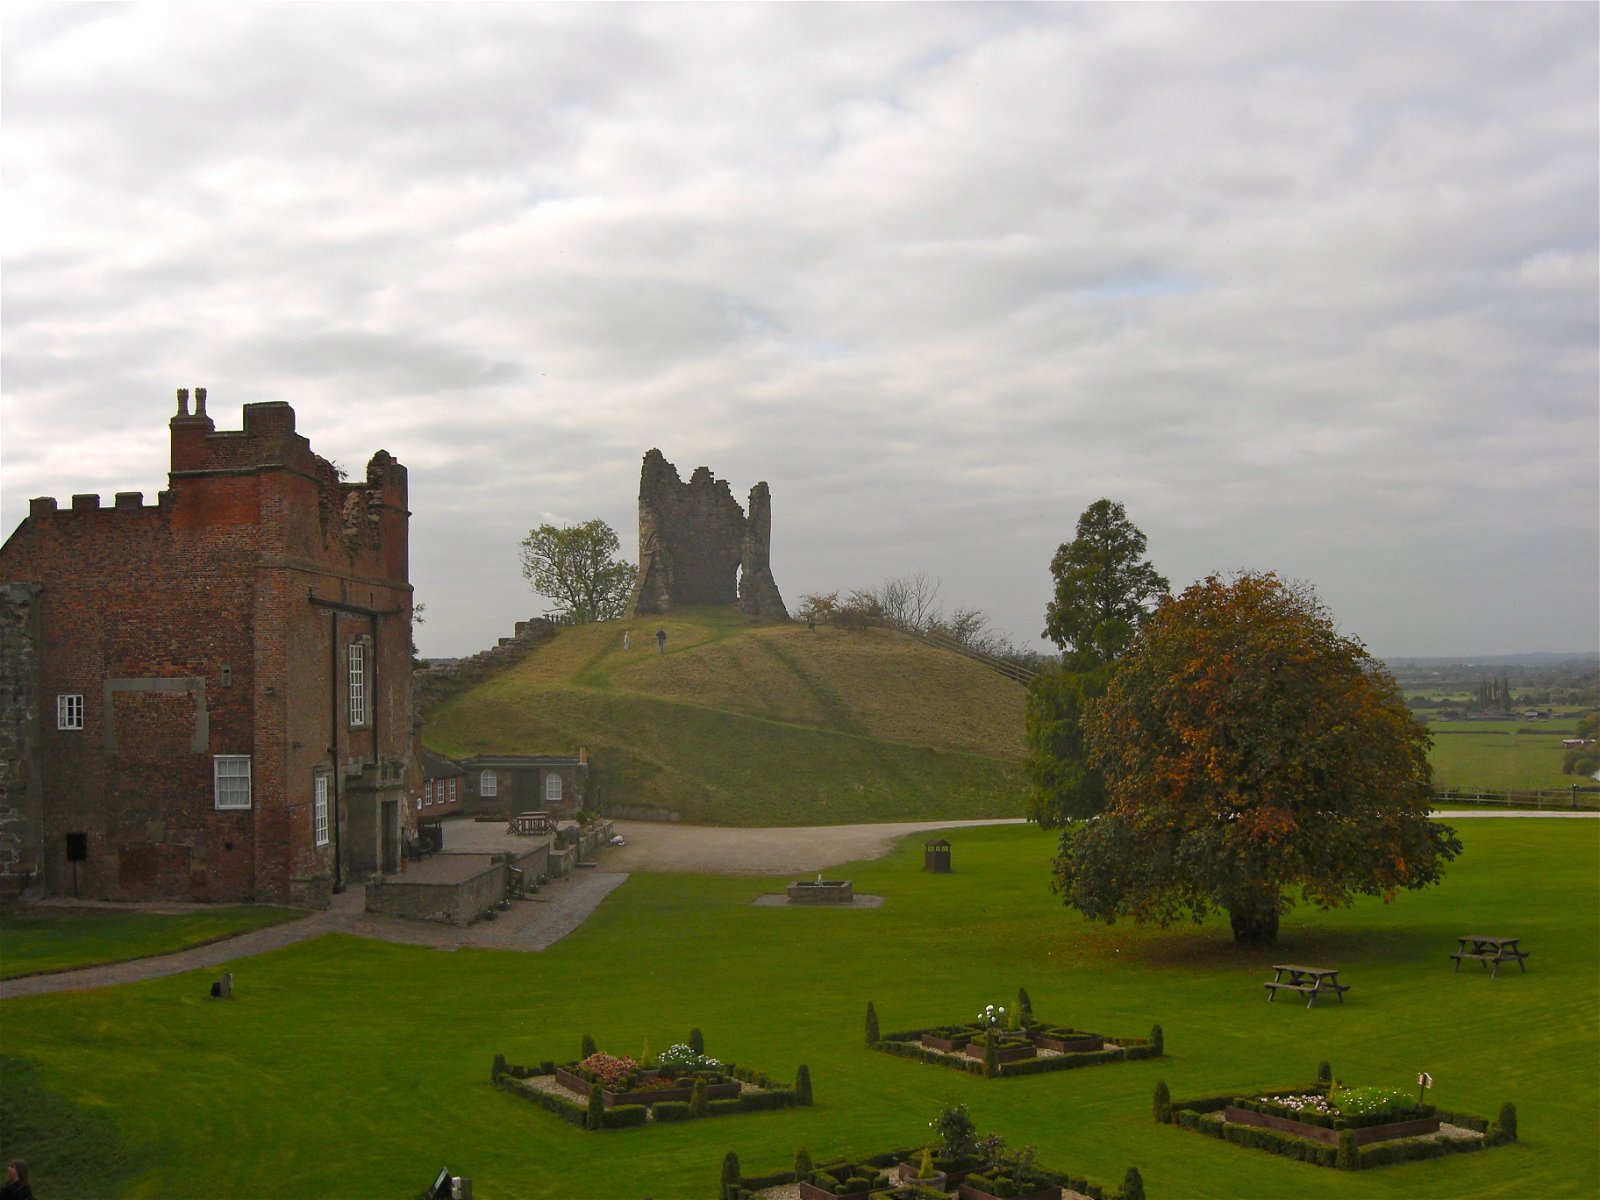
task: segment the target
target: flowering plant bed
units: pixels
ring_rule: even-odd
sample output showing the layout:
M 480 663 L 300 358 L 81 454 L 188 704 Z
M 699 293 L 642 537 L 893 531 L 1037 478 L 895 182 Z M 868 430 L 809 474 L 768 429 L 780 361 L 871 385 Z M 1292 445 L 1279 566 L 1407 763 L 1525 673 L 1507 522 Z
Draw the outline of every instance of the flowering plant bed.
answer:
M 1164 1083 L 1157 1086 L 1156 1119 L 1215 1137 L 1322 1166 L 1354 1170 L 1481 1149 L 1515 1139 L 1515 1109 L 1506 1104 L 1497 1123 L 1469 1114 L 1442 1112 L 1409 1098 L 1401 1089 L 1374 1088 L 1342 1089 L 1324 1084 L 1237 1096 L 1217 1096 L 1168 1102 Z
M 802 1064 L 793 1083 L 775 1082 L 766 1073 L 721 1062 L 682 1046 L 676 1047 L 643 1065 L 631 1058 L 596 1052 L 561 1066 L 547 1060 L 535 1067 L 507 1065 L 503 1056 L 497 1056 L 490 1076 L 495 1085 L 531 1100 L 572 1123 L 591 1129 L 616 1128 L 811 1104 L 809 1070 Z
M 931 1026 L 886 1033 L 869 1042 L 871 1047 L 886 1053 L 978 1074 L 1012 1076 L 1076 1068 L 1100 1063 L 1162 1056 L 1163 1040 L 1159 1026 L 1153 1027 L 1149 1038 L 1124 1037 L 1078 1030 L 1068 1026 L 1033 1022 L 1029 1016 L 1023 1016 L 1014 1030 L 1001 1028 L 998 1023 L 1003 1009 L 986 1009 L 977 1022 Z M 991 1051 L 988 1042 L 991 1037 L 995 1043 Z
M 1116 1192 L 1083 1178 L 1034 1166 L 1031 1147 L 1012 1153 L 997 1135 L 977 1139 L 961 1105 L 931 1124 L 942 1137 L 948 1135 L 976 1149 L 964 1169 L 937 1172 L 938 1184 L 917 1177 L 920 1168 L 909 1165 L 918 1159 L 919 1150 L 902 1149 L 868 1157 L 828 1161 L 799 1173 L 782 1171 L 760 1176 L 743 1175 L 727 1180 L 724 1195 L 741 1200 L 766 1197 L 782 1189 L 795 1188 L 801 1200 L 866 1200 L 1031 1200 L 1105 1200 Z

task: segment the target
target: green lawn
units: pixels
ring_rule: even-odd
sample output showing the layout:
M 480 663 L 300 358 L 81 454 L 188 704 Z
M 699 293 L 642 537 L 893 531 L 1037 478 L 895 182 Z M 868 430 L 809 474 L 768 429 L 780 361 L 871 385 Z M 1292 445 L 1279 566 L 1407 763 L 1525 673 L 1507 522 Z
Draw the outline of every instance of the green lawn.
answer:
M 728 1149 L 751 1174 L 784 1169 L 801 1143 L 817 1158 L 916 1143 L 943 1101 L 966 1101 L 980 1127 L 1037 1147 L 1040 1162 L 1115 1185 L 1136 1164 L 1152 1197 L 1590 1197 L 1600 1186 L 1600 999 L 1600 823 L 1460 820 L 1466 850 L 1442 888 L 1330 914 L 1295 910 L 1276 951 L 1233 950 L 1221 924 L 1162 931 L 1089 925 L 1062 909 L 1044 887 L 1053 838 L 1028 826 L 952 831 L 954 875 L 921 873 L 921 838 L 909 838 L 891 858 L 840 870 L 884 907 L 843 911 L 751 906 L 784 880 L 635 875 L 578 931 L 543 954 L 429 950 L 332 935 L 234 965 L 236 1001 L 211 1002 L 201 973 L 102 991 L 8 1000 L 0 1011 L 0 1052 L 37 1070 L 1 1063 L 0 1097 L 27 1089 L 82 1119 L 19 1133 L 13 1099 L 0 1107 L 0 1157 L 29 1157 L 39 1195 L 410 1197 L 444 1164 L 472 1178 L 479 1197 L 710 1198 Z M 1160 1077 L 1178 1097 L 1310 1080 L 1323 1058 L 1346 1083 L 1409 1086 L 1420 1069 L 1433 1073 L 1439 1105 L 1492 1116 L 1506 1099 L 1518 1105 L 1522 1142 L 1481 1154 L 1348 1174 L 1306 1166 L 1153 1123 L 1148 1102 Z M 691 1027 L 703 1029 L 709 1052 L 788 1077 L 808 1063 L 818 1099 L 814 1108 L 597 1134 L 579 1130 L 489 1084 L 491 1059 L 575 1058 L 584 1032 L 617 1054 L 684 1041 Z M 993 1082 L 872 1052 L 862 1044 L 864 1005 L 871 998 L 885 1029 L 945 1022 L 1026 989 L 1039 1019 L 1132 1033 L 1163 1024 L 1169 1058 Z M 1262 984 L 1275 960 L 1338 966 L 1352 989 L 1345 1005 L 1266 1004 Z M 1521 935 L 1530 971 L 1494 981 L 1475 969 L 1452 975 L 1447 957 L 1460 933 Z M 73 1187 L 73 1154 L 86 1135 L 114 1157 L 110 1186 Z M 70 1133 L 94 1120 L 115 1124 L 117 1137 Z
M 306 910 L 260 906 L 238 906 L 181 914 L 164 914 L 130 910 L 36 908 L 0 912 L 0 980 L 169 953 L 306 916 Z

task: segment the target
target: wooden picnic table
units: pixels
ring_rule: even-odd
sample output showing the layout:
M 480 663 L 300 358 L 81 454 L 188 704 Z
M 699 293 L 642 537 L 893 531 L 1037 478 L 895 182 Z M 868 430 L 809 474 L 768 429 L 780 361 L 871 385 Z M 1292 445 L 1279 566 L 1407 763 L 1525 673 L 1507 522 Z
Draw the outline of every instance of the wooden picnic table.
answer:
M 1458 938 L 1458 951 L 1449 956 L 1455 960 L 1454 972 L 1458 973 L 1462 959 L 1477 959 L 1483 967 L 1488 967 L 1492 964 L 1492 978 L 1497 978 L 1499 964 L 1514 959 L 1525 974 L 1526 968 L 1524 961 L 1528 952 L 1521 951 L 1519 947 L 1520 938 L 1492 937 L 1477 935 L 1465 935 Z
M 508 832 L 520 835 L 530 835 L 556 832 L 556 823 L 550 813 L 541 811 L 513 814 L 508 823 Z
M 1338 969 L 1283 964 L 1274 966 L 1275 979 L 1263 985 L 1268 991 L 1269 1004 L 1274 998 L 1278 989 L 1290 990 L 1307 995 L 1307 1008 L 1313 1007 L 1317 995 L 1325 992 L 1335 994 L 1342 1006 L 1344 993 L 1350 986 L 1338 983 Z

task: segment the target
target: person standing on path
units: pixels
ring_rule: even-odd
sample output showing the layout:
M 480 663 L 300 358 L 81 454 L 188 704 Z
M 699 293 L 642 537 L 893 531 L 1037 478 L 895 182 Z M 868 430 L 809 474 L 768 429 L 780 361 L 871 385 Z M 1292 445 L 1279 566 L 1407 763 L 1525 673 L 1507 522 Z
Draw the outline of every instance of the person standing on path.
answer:
M 625 653 L 631 649 L 631 630 L 624 630 L 623 647 Z
M 667 637 L 664 627 L 659 627 L 655 635 L 659 654 L 664 654 L 664 648 Z

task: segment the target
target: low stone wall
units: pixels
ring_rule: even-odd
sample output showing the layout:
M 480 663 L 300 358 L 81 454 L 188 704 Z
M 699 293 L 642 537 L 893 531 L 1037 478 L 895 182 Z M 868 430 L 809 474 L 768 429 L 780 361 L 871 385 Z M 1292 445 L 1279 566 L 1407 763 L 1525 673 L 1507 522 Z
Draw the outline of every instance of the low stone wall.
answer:
M 662 823 L 677 823 L 681 821 L 681 815 L 676 811 L 660 807 L 606 803 L 604 806 L 609 816 L 618 819 Z
M 465 879 L 453 881 L 428 882 L 394 879 L 375 880 L 367 885 L 365 908 L 369 912 L 415 920 L 427 920 L 458 926 L 468 925 L 505 897 L 507 883 L 506 862 L 494 861 Z

